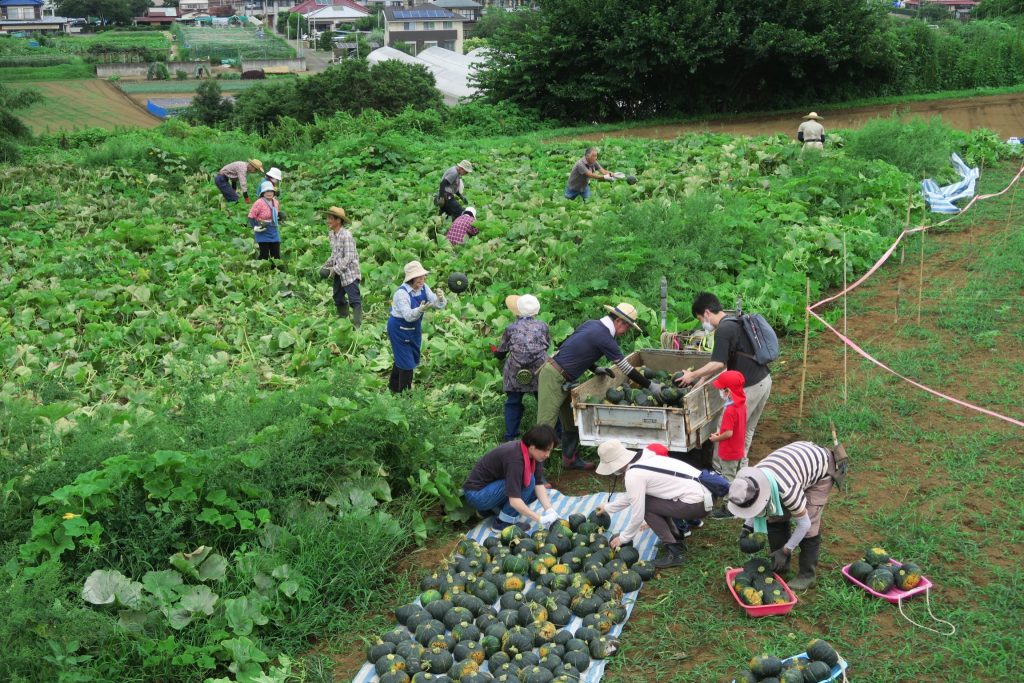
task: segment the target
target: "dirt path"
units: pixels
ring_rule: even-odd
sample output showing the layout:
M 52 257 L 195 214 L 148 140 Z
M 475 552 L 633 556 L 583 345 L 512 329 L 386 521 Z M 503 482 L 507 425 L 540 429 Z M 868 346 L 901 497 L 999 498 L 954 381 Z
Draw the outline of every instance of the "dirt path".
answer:
M 966 131 L 985 127 L 1005 138 L 1024 135 L 1024 93 L 1014 94 L 830 110 L 820 109 L 827 130 L 858 128 L 874 117 L 886 117 L 898 113 L 904 120 L 918 115 L 925 118 L 940 116 L 952 127 Z M 638 137 L 656 139 L 670 139 L 689 132 L 717 132 L 750 136 L 780 133 L 793 136 L 804 112 L 800 111 L 791 114 L 749 117 L 718 121 L 712 119 L 684 124 L 644 127 L 618 131 L 595 133 L 582 139 L 595 140 L 607 137 Z

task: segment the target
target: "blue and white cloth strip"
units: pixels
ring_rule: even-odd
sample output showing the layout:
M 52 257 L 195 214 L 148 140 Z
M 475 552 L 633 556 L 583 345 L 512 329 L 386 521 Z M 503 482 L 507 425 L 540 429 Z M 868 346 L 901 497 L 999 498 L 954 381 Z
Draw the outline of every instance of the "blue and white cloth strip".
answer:
M 954 214 L 959 213 L 960 209 L 954 205 L 954 202 L 974 195 L 976 182 L 980 175 L 979 168 L 969 168 L 955 152 L 951 156 L 951 162 L 958 173 L 962 177 L 960 181 L 954 184 L 940 187 L 931 179 L 922 180 L 922 194 L 928 203 L 931 212 L 946 214 Z
M 608 500 L 608 493 L 602 493 L 579 497 L 566 496 L 554 490 L 549 490 L 549 496 L 553 507 L 563 519 L 574 513 L 587 514 Z M 634 540 L 634 546 L 643 560 L 653 560 L 657 551 L 657 538 L 651 530 L 645 529 Z M 594 659 L 581 679 L 581 683 L 597 683 L 601 680 L 606 664 L 605 660 Z M 497 533 L 490 528 L 494 518 L 488 518 L 467 533 L 467 537 L 480 543 L 487 537 Z M 625 528 L 628 522 L 629 508 L 612 514 L 611 528 L 608 532 L 609 538 Z M 372 664 L 366 662 L 353 679 L 353 683 L 371 683 L 378 680 Z M 627 614 L 626 621 L 631 615 L 639 591 L 635 591 L 624 596 L 623 601 Z M 573 632 L 580 627 L 582 620 L 575 616 L 572 621 L 563 628 Z M 608 635 L 618 637 L 622 631 L 625 622 L 614 626 Z M 539 502 L 535 501 L 531 508 L 538 512 L 542 509 Z M 532 588 L 533 582 L 528 580 L 527 589 Z M 625 494 L 620 492 L 612 495 L 620 496 Z M 482 669 L 487 670 L 486 662 Z

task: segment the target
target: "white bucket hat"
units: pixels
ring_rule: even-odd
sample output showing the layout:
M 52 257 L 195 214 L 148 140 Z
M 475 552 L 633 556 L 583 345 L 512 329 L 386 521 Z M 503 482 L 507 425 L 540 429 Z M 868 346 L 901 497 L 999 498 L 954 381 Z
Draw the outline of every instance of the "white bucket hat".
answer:
M 744 467 L 738 471 L 729 489 L 727 507 L 734 516 L 745 519 L 749 519 L 761 515 L 765 509 L 771 495 L 771 489 L 767 476 L 761 468 L 755 467 Z
M 408 263 L 404 267 L 404 282 L 408 282 L 416 277 L 428 275 L 429 271 L 424 268 L 419 261 L 414 260 Z
M 276 167 L 272 167 L 267 171 L 266 176 L 276 181 L 281 181 L 282 177 L 282 172 Z
M 467 160 L 461 160 L 456 166 L 462 169 L 468 173 L 473 173 L 473 166 L 471 162 Z
M 611 475 L 623 468 L 635 457 L 635 453 L 625 448 L 621 442 L 617 440 L 612 440 L 601 444 L 598 448 L 598 453 L 600 460 L 595 472 L 600 475 Z
M 510 295 L 506 297 L 505 304 L 513 314 L 523 317 L 532 317 L 537 315 L 540 310 L 540 304 L 538 299 L 534 295 L 527 294 L 525 295 Z
M 802 118 L 807 119 L 811 119 L 818 120 L 823 118 L 817 114 L 818 113 L 812 111 L 807 115 Z
M 476 210 L 474 207 L 470 206 L 464 209 L 464 213 L 468 213 L 473 215 L 475 219 L 476 215 Z
M 637 312 L 634 306 L 628 303 L 621 303 L 614 307 L 607 305 L 603 307 L 614 316 L 626 322 L 638 331 L 642 331 L 637 322 Z

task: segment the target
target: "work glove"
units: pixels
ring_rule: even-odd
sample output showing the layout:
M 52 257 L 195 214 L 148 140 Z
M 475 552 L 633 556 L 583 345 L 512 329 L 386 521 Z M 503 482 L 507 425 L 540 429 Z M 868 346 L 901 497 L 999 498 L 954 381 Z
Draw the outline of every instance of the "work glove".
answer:
M 558 513 L 553 509 L 548 509 L 541 514 L 540 523 L 542 526 L 547 527 L 549 526 L 558 520 Z
M 740 533 L 739 538 L 741 541 L 749 536 L 753 533 L 753 529 L 747 526 L 743 526 Z
M 593 374 L 596 376 L 603 376 L 611 378 L 614 377 L 614 373 L 612 369 L 607 367 L 599 367 L 593 370 Z
M 576 382 L 566 382 L 561 385 L 561 390 L 566 393 L 570 392 L 574 388 L 579 384 Z
M 249 196 L 247 194 L 245 195 L 244 196 L 244 200 L 246 204 L 251 204 L 251 200 Z
M 319 272 L 321 278 L 325 279 L 330 277 L 332 273 L 331 269 L 326 267 L 322 267 Z
M 790 564 L 790 555 L 783 546 L 771 554 L 773 572 L 777 573 L 781 573 L 787 570 Z
M 650 392 L 656 396 L 660 396 L 660 394 L 663 388 L 662 384 L 652 381 L 648 388 Z

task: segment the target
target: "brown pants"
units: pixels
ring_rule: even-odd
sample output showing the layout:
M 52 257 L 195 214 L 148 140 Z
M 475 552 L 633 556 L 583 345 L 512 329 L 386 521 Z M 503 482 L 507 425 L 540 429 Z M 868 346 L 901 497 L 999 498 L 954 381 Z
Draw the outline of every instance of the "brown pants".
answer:
M 820 528 L 823 511 L 827 503 L 833 484 L 831 477 L 827 477 L 804 491 L 807 501 L 807 510 L 811 522 L 811 526 L 805 537 L 817 536 L 820 532 Z M 771 523 L 786 522 L 792 517 L 788 510 L 785 515 L 778 517 L 769 517 L 767 521 Z
M 645 521 L 663 543 L 676 543 L 672 530 L 674 524 L 672 520 L 677 519 L 691 520 L 701 518 L 709 514 L 703 503 L 685 503 L 673 500 L 661 499 L 647 495 L 645 499 Z

